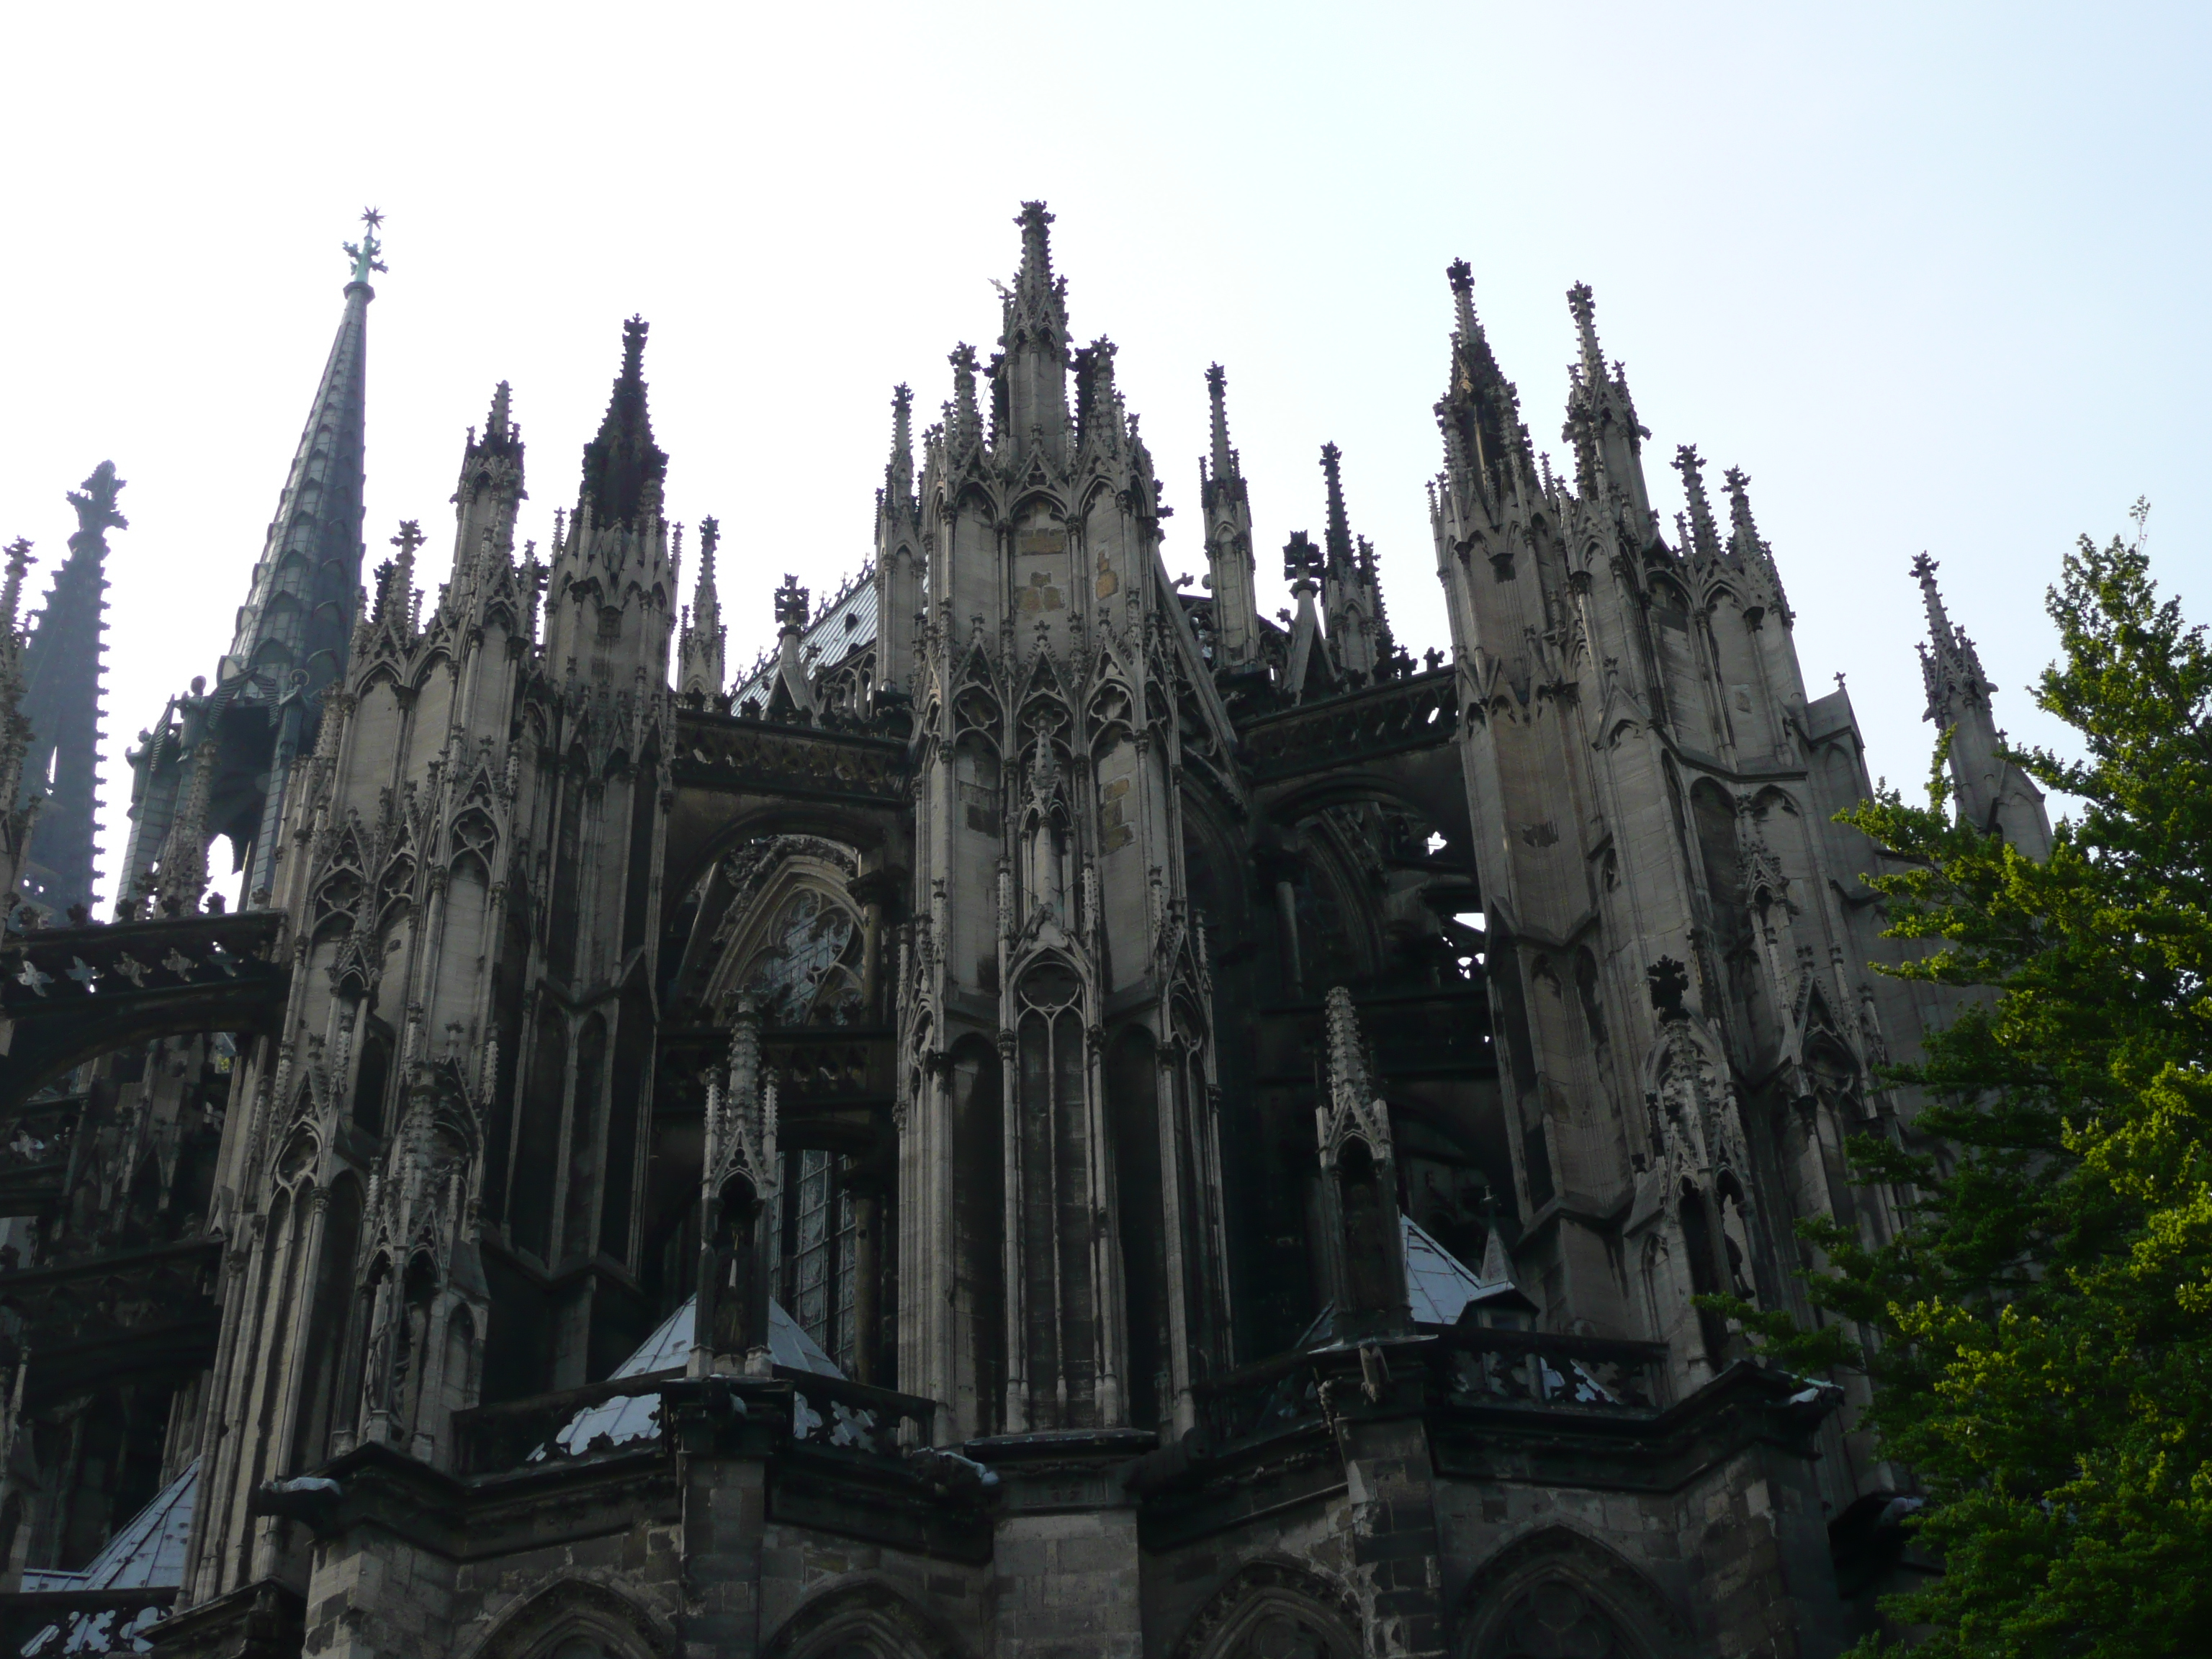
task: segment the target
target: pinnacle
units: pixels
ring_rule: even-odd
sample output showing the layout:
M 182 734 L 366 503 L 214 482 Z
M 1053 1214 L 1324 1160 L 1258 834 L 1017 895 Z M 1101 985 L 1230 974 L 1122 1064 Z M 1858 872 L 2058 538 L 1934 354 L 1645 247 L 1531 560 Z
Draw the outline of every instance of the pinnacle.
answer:
M 1679 446 L 1674 465 L 1682 477 L 1688 504 L 1688 522 L 1696 552 L 1707 558 L 1717 557 L 1720 550 L 1717 529 L 1702 479 L 1702 471 L 1705 464 L 1692 444 Z
M 1595 327 L 1595 304 L 1593 293 L 1588 283 L 1577 283 L 1568 290 L 1568 305 L 1577 326 L 1582 377 L 1595 390 L 1607 380 L 1605 361 Z
M 1217 481 L 1234 477 L 1239 470 L 1237 456 L 1230 443 L 1225 404 L 1225 370 L 1217 362 L 1210 366 L 1205 374 L 1209 392 L 1212 474 Z
M 1023 260 L 1018 283 L 1025 290 L 1030 283 L 1048 283 L 1052 276 L 1048 227 L 1056 220 L 1042 200 L 1024 202 L 1016 222 L 1023 232 Z
M 1328 563 L 1333 567 L 1340 567 L 1349 562 L 1352 549 L 1340 477 L 1341 450 L 1334 442 L 1322 445 L 1320 462 L 1325 476 L 1327 501 L 1326 547 Z
M 642 510 L 657 507 L 668 457 L 653 444 L 641 359 L 649 325 L 635 315 L 623 325 L 623 367 L 614 385 L 599 434 L 585 447 L 581 501 L 592 507 L 599 523 L 632 523 Z
M 128 520 L 116 508 L 116 498 L 126 482 L 117 477 L 114 464 L 109 460 L 101 462 L 77 491 L 70 492 L 68 499 L 78 514 L 81 533 L 97 533 L 108 528 L 128 529 Z
M 1473 280 L 1471 265 L 1463 258 L 1454 261 L 1447 269 L 1448 280 L 1454 296 L 1455 325 L 1463 346 L 1472 349 L 1481 337 L 1473 306 Z

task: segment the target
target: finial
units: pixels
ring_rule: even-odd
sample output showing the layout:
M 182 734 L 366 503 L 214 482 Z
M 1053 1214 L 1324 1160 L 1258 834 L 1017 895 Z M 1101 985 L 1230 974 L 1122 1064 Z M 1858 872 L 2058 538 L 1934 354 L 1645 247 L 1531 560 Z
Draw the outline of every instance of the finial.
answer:
M 1473 283 L 1471 266 L 1463 258 L 1454 261 L 1447 269 L 1448 280 L 1454 295 L 1456 325 L 1463 341 L 1472 344 L 1477 328 L 1472 299 Z
M 1285 578 L 1294 584 L 1314 580 L 1324 566 L 1324 552 L 1312 543 L 1307 532 L 1302 530 L 1292 533 L 1283 551 Z
M 808 621 L 810 595 L 808 590 L 798 584 L 794 574 L 786 573 L 782 585 L 774 594 L 775 617 L 782 631 L 794 634 L 804 629 Z
M 719 520 L 712 514 L 702 518 L 699 526 L 702 580 L 706 580 L 712 570 L 720 538 Z
M 497 443 L 507 438 L 510 421 L 511 393 L 509 383 L 503 380 L 495 386 L 486 426 L 486 442 Z
M 1593 387 L 1605 378 L 1604 361 L 1595 328 L 1595 308 L 1593 291 L 1588 284 L 1577 282 L 1568 291 L 1569 307 L 1577 326 L 1584 374 Z
M 366 284 L 371 273 L 386 274 L 389 269 L 379 258 L 383 248 L 375 234 L 383 222 L 383 216 L 378 210 L 372 207 L 365 209 L 361 217 L 365 228 L 360 244 L 348 243 L 343 245 L 343 250 L 355 263 L 351 280 L 355 283 Z
M 103 461 L 82 483 L 79 491 L 69 492 L 68 500 L 77 514 L 80 534 L 98 535 L 108 528 L 128 529 L 128 520 L 116 508 L 117 495 L 126 482 L 118 478 L 112 461 Z
M 621 377 L 623 380 L 635 382 L 641 379 L 641 358 L 650 325 L 639 315 L 635 314 L 623 325 L 623 359 Z
M 1018 283 L 1048 282 L 1051 271 L 1048 227 L 1056 220 L 1042 200 L 1024 202 L 1016 221 L 1023 233 L 1023 263 Z

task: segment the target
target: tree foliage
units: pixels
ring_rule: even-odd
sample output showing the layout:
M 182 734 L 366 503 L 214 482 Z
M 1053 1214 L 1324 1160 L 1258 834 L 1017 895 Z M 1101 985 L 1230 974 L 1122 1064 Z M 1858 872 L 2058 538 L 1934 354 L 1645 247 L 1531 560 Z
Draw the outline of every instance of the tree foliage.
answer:
M 1960 992 L 1954 1013 L 1897 1078 L 1927 1091 L 1909 1146 L 1869 1139 L 1852 1148 L 1862 1177 L 1891 1184 L 1906 1222 L 1899 1237 L 1874 1249 L 1830 1221 L 1804 1229 L 1829 1264 L 1811 1279 L 1814 1299 L 1843 1318 L 1811 1333 L 1748 1309 L 1736 1310 L 1778 1357 L 1806 1364 L 1863 1364 L 1875 1381 L 1871 1427 L 1926 1487 L 1918 1542 L 1941 1556 L 1944 1573 L 1886 1607 L 1898 1622 L 1934 1630 L 1921 1652 L 1965 1656 L 2212 1653 L 2212 653 L 2172 599 L 2160 599 L 2140 536 L 2100 548 L 2084 537 L 2047 599 L 2063 653 L 2040 678 L 2036 701 L 2079 734 L 2081 760 L 2033 750 L 2011 757 L 2038 781 L 2078 801 L 2041 864 L 1953 817 L 1940 756 L 1924 808 L 1887 791 L 1845 817 L 1892 855 L 1877 876 L 1893 937 L 1916 942 L 1922 954 L 1895 973 Z

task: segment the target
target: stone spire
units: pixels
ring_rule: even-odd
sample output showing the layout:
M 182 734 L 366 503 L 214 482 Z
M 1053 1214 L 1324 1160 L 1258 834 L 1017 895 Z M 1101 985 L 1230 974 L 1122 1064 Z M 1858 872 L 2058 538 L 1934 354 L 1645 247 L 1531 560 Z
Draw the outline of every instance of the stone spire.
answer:
M 30 744 L 25 757 L 26 793 L 46 793 L 20 880 L 23 899 L 51 920 L 80 905 L 89 910 L 96 879 L 100 729 L 103 691 L 106 531 L 129 527 L 115 502 L 123 485 L 112 462 L 104 461 L 69 499 L 79 519 L 67 559 L 54 575 L 43 611 L 33 622 L 24 656 L 24 714 L 30 725 Z
M 1949 623 L 1936 578 L 1938 563 L 1923 552 L 1913 560 L 1910 571 L 1920 585 L 1929 625 L 1930 641 L 1918 645 L 1927 700 L 1923 718 L 1942 725 L 1955 724 L 1958 714 L 1969 708 L 1989 708 L 1990 690 L 1975 647 L 1964 629 Z
M 1218 671 L 1247 666 L 1257 658 L 1260 643 L 1251 515 L 1247 483 L 1241 471 L 1241 458 L 1230 441 L 1225 405 L 1225 372 L 1218 362 L 1206 371 L 1210 405 L 1211 457 L 1200 459 L 1201 494 Z
M 913 392 L 902 383 L 894 389 L 892 398 L 892 436 L 883 488 L 878 493 L 874 577 L 877 592 L 877 635 L 874 692 L 897 699 L 904 696 L 913 676 L 919 617 L 923 606 L 923 563 L 920 501 L 916 493 L 912 422 Z
M 1678 446 L 1674 465 L 1682 478 L 1687 503 L 1688 544 L 1681 550 L 1684 555 L 1708 564 L 1719 562 L 1723 550 L 1716 520 L 1701 477 L 1705 462 L 1692 445 Z
M 520 427 L 513 421 L 511 388 L 504 380 L 495 386 L 483 433 L 470 430 L 453 503 L 456 506 L 456 536 L 447 601 L 456 609 L 464 609 L 481 595 L 497 586 L 498 566 L 511 564 L 516 514 L 524 498 L 525 450 Z
M 585 447 L 580 502 L 600 525 L 628 524 L 659 508 L 668 458 L 653 442 L 641 364 L 649 325 L 638 315 L 623 324 L 623 361 L 598 435 Z
M 192 756 L 191 774 L 164 842 L 155 874 L 154 890 L 158 913 L 173 917 L 197 909 L 208 883 L 209 809 L 221 754 L 220 745 L 210 738 L 198 744 Z
M 1069 334 L 1066 316 L 1065 280 L 1053 275 L 1048 233 L 1054 218 L 1042 201 L 1025 202 L 1016 222 L 1022 232 L 1022 262 L 1012 288 L 1002 290 L 1002 327 L 1000 355 L 993 360 L 994 410 L 1000 418 L 994 444 L 1006 455 L 1026 459 L 1038 446 L 1048 466 L 1066 465 L 1069 422 L 1066 389 Z
M 1578 360 L 1570 367 L 1571 390 L 1562 439 L 1572 447 L 1577 459 L 1577 489 L 1585 495 L 1601 501 L 1609 490 L 1620 490 L 1634 525 L 1648 524 L 1650 504 L 1640 464 L 1640 442 L 1650 434 L 1638 422 L 1623 368 L 1618 362 L 1607 370 L 1595 327 L 1595 301 L 1587 284 L 1577 283 L 1568 293 L 1568 304 L 1577 331 Z
M 1326 1098 L 1315 1108 L 1319 1158 L 1322 1172 L 1322 1207 L 1331 1224 L 1324 1253 L 1340 1340 L 1404 1329 L 1407 1318 L 1405 1258 L 1395 1174 L 1395 1149 L 1388 1107 L 1370 1080 L 1364 1037 L 1349 989 L 1340 985 L 1329 988 L 1325 1006 L 1328 1063 Z
M 679 692 L 688 696 L 695 693 L 709 699 L 720 696 L 725 684 L 726 629 L 721 621 L 715 579 L 715 555 L 720 534 L 718 520 L 708 515 L 700 524 L 700 561 L 694 593 L 679 639 Z
M 1520 416 L 1517 389 L 1500 371 L 1474 310 L 1471 267 L 1462 258 L 1448 266 L 1447 276 L 1454 296 L 1455 326 L 1451 343 L 1450 374 L 1446 393 L 1435 410 L 1445 437 L 1448 474 L 1499 500 L 1512 493 L 1531 466 L 1529 440 Z
M 1341 450 L 1330 441 L 1322 447 L 1320 464 L 1324 473 L 1327 521 L 1324 546 L 1330 571 L 1349 571 L 1352 564 L 1352 540 L 1341 483 Z
M 947 358 L 954 371 L 954 398 L 945 408 L 946 448 L 956 462 L 968 458 L 981 441 L 982 434 L 976 386 L 977 357 L 974 347 L 963 341 Z
M 894 388 L 892 404 L 894 419 L 890 453 L 885 472 L 885 495 L 893 501 L 910 501 L 915 494 L 915 463 L 912 431 L 913 392 L 903 382 Z
M 1937 563 L 1923 552 L 1910 567 L 1921 587 L 1929 629 L 1929 641 L 1918 646 L 1927 701 L 1924 718 L 1950 733 L 1950 763 L 1960 820 L 1985 833 L 1996 833 L 2031 858 L 2047 858 L 2051 844 L 2047 812 L 2041 793 L 2016 764 L 2005 757 L 2003 739 L 1994 726 L 1990 688 L 1973 643 L 1963 628 L 1950 623 L 1936 580 Z
M 0 582 L 0 888 L 15 893 L 29 839 L 39 813 L 39 800 L 24 799 L 25 757 L 31 734 L 22 708 L 25 639 L 18 620 L 25 576 L 31 560 L 32 544 L 20 537 L 5 548 L 5 576 Z M 12 903 L 6 917 L 12 924 L 17 916 Z
M 1388 653 L 1387 629 L 1382 620 L 1380 594 L 1371 544 L 1363 538 L 1356 544 L 1350 530 L 1341 483 L 1341 452 L 1335 444 L 1324 444 L 1320 460 L 1325 478 L 1327 511 L 1322 577 L 1322 603 L 1329 640 L 1340 668 L 1356 680 L 1374 675 Z
M 368 276 L 385 270 L 375 232 L 381 217 L 371 209 L 362 243 L 344 245 L 353 265 L 341 321 L 252 580 L 248 598 L 238 612 L 232 648 L 222 662 L 218 678 L 224 683 L 252 672 L 274 674 L 282 690 L 299 672 L 313 691 L 338 678 L 343 666 L 362 574 L 368 307 L 375 296 Z
M 1739 468 L 1729 468 L 1724 475 L 1724 487 L 1730 501 L 1731 529 L 1728 556 L 1753 577 L 1760 592 L 1757 596 L 1770 604 L 1785 628 L 1794 623 L 1794 616 L 1788 605 L 1778 567 L 1768 545 L 1759 532 L 1748 499 L 1749 477 Z M 1746 617 L 1756 624 L 1757 616 L 1747 605 Z

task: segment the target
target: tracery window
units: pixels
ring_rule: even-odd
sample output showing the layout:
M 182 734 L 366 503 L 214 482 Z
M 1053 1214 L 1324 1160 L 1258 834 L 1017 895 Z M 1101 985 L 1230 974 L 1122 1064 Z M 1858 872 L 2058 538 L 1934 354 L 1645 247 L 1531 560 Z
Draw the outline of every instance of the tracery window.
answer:
M 793 1318 L 836 1364 L 849 1373 L 854 1366 L 857 1348 L 854 1304 L 857 1238 L 853 1204 L 836 1155 L 825 1151 L 803 1150 L 790 1153 L 786 1189 L 793 1194 L 793 1212 L 787 1308 Z
M 863 939 L 854 915 L 816 889 L 802 888 L 787 899 L 770 930 L 769 941 L 749 965 L 744 988 L 754 995 L 768 1024 L 789 1026 L 853 1024 L 860 1018 L 863 1002 L 860 969 Z

